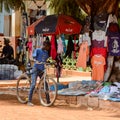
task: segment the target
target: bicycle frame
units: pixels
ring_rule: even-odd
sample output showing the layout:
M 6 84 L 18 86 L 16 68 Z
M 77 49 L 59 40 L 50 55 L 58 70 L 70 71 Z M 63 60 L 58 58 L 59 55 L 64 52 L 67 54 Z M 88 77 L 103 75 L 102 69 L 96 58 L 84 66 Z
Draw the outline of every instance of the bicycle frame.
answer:
M 47 66 L 49 66 L 45 64 L 47 63 L 40 63 L 42 64 L 46 65 L 45 66 L 44 70 L 40 72 L 38 76 L 40 80 L 39 81 L 37 86 L 36 84 L 35 90 L 36 92 L 36 90 L 39 86 L 41 80 L 43 80 L 44 81 L 44 90 L 47 91 L 46 87 L 46 83 L 45 82 L 46 82 L 47 72 Z M 29 70 L 32 70 L 32 67 L 29 67 L 25 73 L 28 75 L 30 80 L 31 80 L 31 76 L 33 73 Z M 41 76 L 40 78 L 40 74 L 44 74 Z M 36 81 L 37 83 L 37 80 Z
M 54 102 L 56 98 L 57 94 L 57 85 L 54 79 L 50 77 L 47 76 L 47 68 L 48 68 L 50 64 L 43 63 L 45 64 L 45 68 L 42 72 L 41 70 L 38 75 L 39 79 L 39 81 L 37 78 L 36 83 L 36 84 L 33 94 L 36 92 L 38 92 L 40 103 L 45 106 L 51 106 Z M 17 96 L 18 100 L 22 103 L 26 103 L 27 101 L 28 94 L 26 92 L 28 91 L 26 90 L 30 88 L 31 80 L 32 70 L 31 72 L 32 68 L 32 67 L 29 66 L 29 68 L 25 70 L 27 71 L 23 73 L 19 78 L 17 82 Z M 21 88 L 19 82 L 20 84 L 24 79 L 26 82 L 27 83 L 23 85 L 26 85 Z M 54 87 L 51 87 L 52 86 Z

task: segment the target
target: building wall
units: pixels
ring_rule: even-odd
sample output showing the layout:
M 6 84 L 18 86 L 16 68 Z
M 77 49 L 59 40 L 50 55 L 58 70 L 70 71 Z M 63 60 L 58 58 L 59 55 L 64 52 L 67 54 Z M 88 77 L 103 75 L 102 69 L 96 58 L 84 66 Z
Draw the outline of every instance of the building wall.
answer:
M 3 4 L 2 12 L 0 12 L 0 33 L 1 33 L 6 36 L 10 36 L 11 34 L 11 19 L 12 11 L 11 9 L 9 13 L 4 9 L 4 5 Z

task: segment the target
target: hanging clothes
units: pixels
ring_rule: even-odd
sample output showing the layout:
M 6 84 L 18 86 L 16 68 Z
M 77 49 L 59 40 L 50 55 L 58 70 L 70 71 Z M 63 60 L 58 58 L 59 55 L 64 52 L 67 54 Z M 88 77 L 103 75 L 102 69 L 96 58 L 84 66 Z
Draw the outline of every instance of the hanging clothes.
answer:
M 32 37 L 32 54 L 33 52 L 36 48 L 36 37 Z
M 36 47 L 38 48 L 42 48 L 43 47 L 43 43 L 44 39 L 43 35 L 39 34 L 37 34 L 36 39 Z
M 96 54 L 100 54 L 105 58 L 107 58 L 107 48 L 101 48 L 103 47 L 99 48 L 93 47 L 90 52 L 90 57 L 92 57 Z
M 65 56 L 66 58 L 68 56 L 70 59 L 72 57 L 72 53 L 74 50 L 74 44 L 71 36 L 70 35 L 68 41 L 67 50 Z
M 64 52 L 63 47 L 64 49 L 63 43 L 61 37 L 59 37 L 58 41 L 58 45 L 57 52 L 58 54 L 62 54 Z
M 115 14 L 109 14 L 107 22 L 106 29 L 105 31 L 107 31 L 108 28 L 110 23 L 118 23 L 118 22 L 117 18 Z
M 92 71 L 92 80 L 96 80 L 103 81 L 104 79 L 104 65 L 106 64 L 105 59 L 102 55 L 98 54 L 94 55 L 91 59 Z
M 101 48 L 107 47 L 107 36 L 105 35 L 106 33 L 104 31 L 100 30 L 95 30 L 92 34 L 92 47 L 98 47 L 96 48 L 101 47 L 103 47 Z
M 32 58 L 32 38 L 29 38 L 27 43 L 28 51 L 29 55 L 28 53 L 29 56 L 28 56 L 31 60 Z
M 57 82 L 59 82 L 59 79 L 61 75 L 62 67 L 62 59 L 60 55 L 61 54 L 57 54 L 56 59 L 56 66 L 55 64 L 56 70 L 56 74 Z
M 120 33 L 116 32 L 110 32 L 112 33 L 108 35 L 108 49 L 109 55 L 114 56 L 120 56 Z
M 107 23 L 108 15 L 106 12 L 102 12 L 104 13 L 101 13 L 95 16 L 94 19 L 94 30 L 101 30 L 105 31 Z
M 89 35 L 89 33 L 85 32 L 87 33 L 82 34 L 84 35 L 79 35 L 79 46 L 82 42 L 87 41 L 88 42 L 88 46 L 91 46 L 91 39 Z
M 64 53 L 66 53 L 66 48 L 65 37 L 63 33 L 61 36 L 61 38 L 63 46 Z
M 51 40 L 51 47 L 50 56 L 51 56 L 53 60 L 55 60 L 57 55 L 57 44 L 55 35 L 52 35 Z
M 88 44 L 87 42 L 83 42 L 80 46 L 78 57 L 76 65 L 77 67 L 81 67 L 85 69 L 86 67 L 87 59 L 89 55 L 89 51 Z

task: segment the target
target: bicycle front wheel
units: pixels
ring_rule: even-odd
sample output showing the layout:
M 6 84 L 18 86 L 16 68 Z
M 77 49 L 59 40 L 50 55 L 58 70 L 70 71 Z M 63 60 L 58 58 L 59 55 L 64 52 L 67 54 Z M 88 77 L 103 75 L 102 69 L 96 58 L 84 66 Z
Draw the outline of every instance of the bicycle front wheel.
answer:
M 42 80 L 40 81 L 39 90 L 39 98 L 40 102 L 42 105 L 47 107 L 53 105 L 54 101 L 55 102 L 57 95 L 57 85 L 54 79 L 50 78 L 46 78 L 45 82 L 44 80 Z
M 31 85 L 30 79 L 26 74 L 22 74 L 18 79 L 16 89 L 16 93 L 18 101 L 22 103 L 27 103 L 28 99 L 28 94 L 30 87 L 30 83 Z

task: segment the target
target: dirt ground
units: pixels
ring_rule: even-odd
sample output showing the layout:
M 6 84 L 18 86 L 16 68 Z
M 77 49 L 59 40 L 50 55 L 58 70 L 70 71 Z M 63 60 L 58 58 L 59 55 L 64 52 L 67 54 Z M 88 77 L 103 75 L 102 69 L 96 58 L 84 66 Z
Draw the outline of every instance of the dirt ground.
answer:
M 33 101 L 35 105 L 32 107 L 25 104 L 23 104 L 19 103 L 17 99 L 15 94 L 15 90 L 11 90 L 11 91 L 7 89 L 0 89 L 0 120 L 120 120 L 120 111 L 114 110 L 101 110 L 82 107 L 81 108 L 71 107 L 67 105 L 63 104 L 59 102 L 59 105 L 58 103 L 51 107 L 45 107 L 40 105 L 38 100 L 36 99 L 33 100 Z

